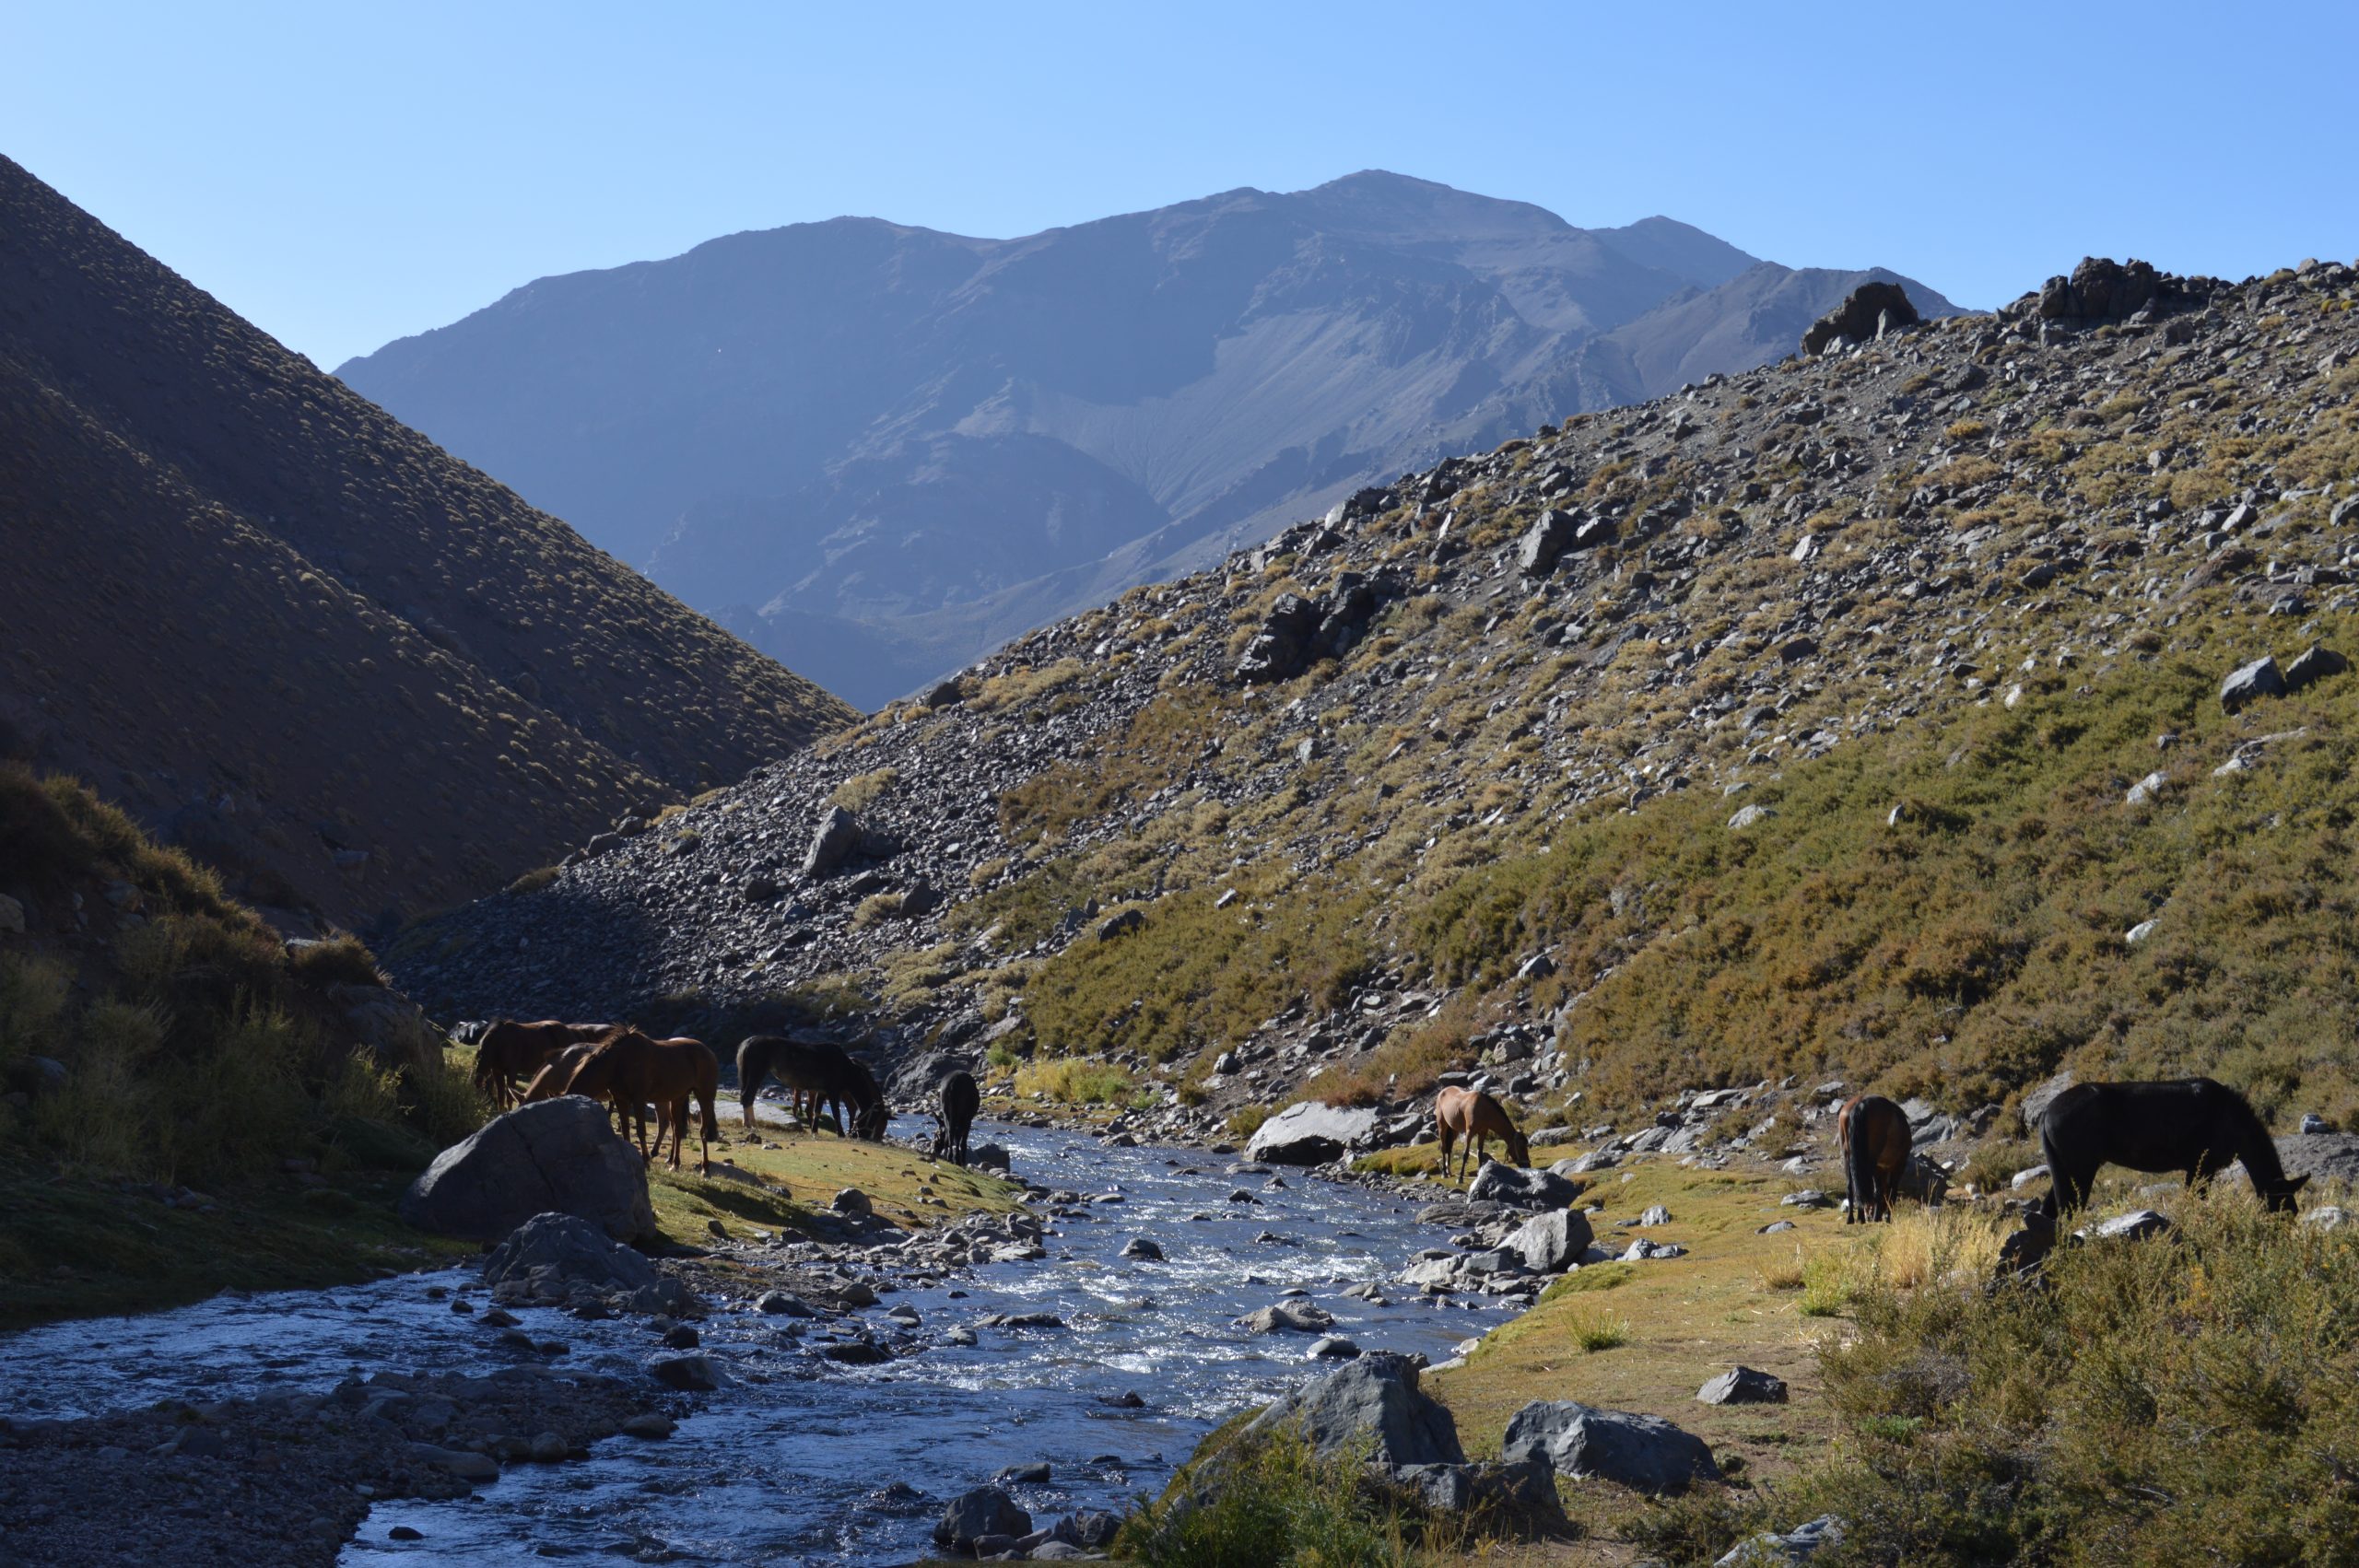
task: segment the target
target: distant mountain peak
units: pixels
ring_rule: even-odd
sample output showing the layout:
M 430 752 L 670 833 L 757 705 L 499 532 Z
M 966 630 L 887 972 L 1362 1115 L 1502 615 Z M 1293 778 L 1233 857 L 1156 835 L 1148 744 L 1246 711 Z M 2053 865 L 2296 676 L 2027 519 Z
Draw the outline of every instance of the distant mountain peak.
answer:
M 761 605 L 753 634 L 766 649 L 863 706 L 875 706 L 1023 631 L 1141 581 L 1172 575 L 1414 466 L 1555 420 L 1781 356 L 1858 275 L 1790 272 L 1666 216 L 1586 230 L 1543 208 L 1385 170 L 1365 170 L 1292 193 L 1246 188 L 1008 240 L 974 240 L 863 218 L 733 237 L 665 262 L 564 277 L 523 312 L 495 309 L 345 365 L 346 380 L 710 612 Z M 1936 293 L 1909 285 L 1930 315 L 1948 309 Z

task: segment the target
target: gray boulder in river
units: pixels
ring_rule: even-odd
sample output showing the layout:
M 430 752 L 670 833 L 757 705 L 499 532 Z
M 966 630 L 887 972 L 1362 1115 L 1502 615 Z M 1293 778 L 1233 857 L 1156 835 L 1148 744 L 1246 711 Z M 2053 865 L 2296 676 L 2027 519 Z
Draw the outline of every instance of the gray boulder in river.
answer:
M 1247 1156 L 1252 1161 L 1300 1165 L 1320 1164 L 1332 1160 L 1369 1139 L 1378 1127 L 1378 1114 L 1371 1109 L 1332 1106 L 1317 1101 L 1302 1101 L 1289 1106 L 1262 1123 L 1250 1141 Z
M 581 1096 L 563 1096 L 505 1112 L 464 1141 L 442 1152 L 405 1192 L 399 1206 L 403 1220 L 420 1228 L 476 1240 L 499 1240 L 536 1214 L 557 1211 L 588 1220 L 615 1240 L 632 1241 L 657 1234 L 643 1163 L 635 1148 L 613 1130 L 604 1106 Z
M 1585 1215 L 1571 1209 L 1558 1209 L 1532 1216 L 1508 1236 L 1503 1246 L 1520 1255 L 1526 1268 L 1536 1273 L 1558 1273 L 1578 1264 L 1594 1240 L 1593 1229 Z
M 482 1278 L 501 1303 L 565 1304 L 584 1290 L 628 1310 L 684 1314 L 697 1306 L 693 1297 L 677 1280 L 660 1272 L 644 1256 L 609 1238 L 597 1225 L 578 1216 L 551 1212 L 535 1215 L 517 1227 L 484 1259 Z

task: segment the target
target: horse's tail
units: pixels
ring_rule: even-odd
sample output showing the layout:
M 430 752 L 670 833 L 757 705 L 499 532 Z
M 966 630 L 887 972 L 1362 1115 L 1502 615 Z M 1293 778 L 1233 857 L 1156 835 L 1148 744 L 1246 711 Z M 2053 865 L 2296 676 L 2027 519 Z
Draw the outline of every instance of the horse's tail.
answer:
M 1837 1119 L 1850 1206 L 1846 1223 L 1871 1220 L 1876 1188 L 1875 1161 L 1860 1116 L 1860 1103 L 1853 1101 Z
M 756 1097 L 769 1069 L 768 1054 L 761 1036 L 748 1036 L 742 1042 L 735 1058 L 738 1095 L 743 1124 L 750 1128 L 754 1122 L 754 1107 Z

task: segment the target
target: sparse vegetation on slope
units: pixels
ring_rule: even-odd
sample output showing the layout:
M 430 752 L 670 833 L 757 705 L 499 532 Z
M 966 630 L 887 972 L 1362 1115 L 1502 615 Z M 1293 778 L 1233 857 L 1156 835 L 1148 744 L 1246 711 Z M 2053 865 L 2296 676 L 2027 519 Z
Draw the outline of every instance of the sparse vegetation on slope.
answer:
M 1625 1116 L 1680 1088 L 1803 1073 L 1848 1077 L 1961 1110 L 2006 1098 L 2050 1072 L 2218 1072 L 2265 1110 L 2359 1114 L 2348 1039 L 2359 1003 L 2347 952 L 2353 685 L 2335 657 L 2353 641 L 2359 502 L 2359 313 L 2350 268 L 2318 267 L 2237 285 L 2170 279 L 2145 315 L 2092 323 L 2044 319 L 2037 301 L 1703 385 L 1415 474 L 1224 564 L 1027 638 L 921 703 L 898 705 L 687 815 L 703 846 L 668 860 L 646 842 L 422 932 L 410 974 L 461 1010 L 496 1006 L 528 941 L 540 987 L 555 953 L 579 954 L 614 1003 L 693 980 L 722 1016 L 814 974 L 851 977 L 895 1039 L 1103 1058 L 1163 1092 L 1162 1125 L 1211 1132 L 1240 1108 L 1302 1094 L 1402 1108 L 1448 1070 L 1490 1066 L 1529 1125 Z M 786 855 L 839 787 L 893 770 L 861 816 L 874 839 L 841 871 L 804 876 Z M 2300 689 L 2224 711 L 2222 678 L 2266 653 L 2284 671 L 2315 644 Z M 912 888 L 926 897 L 855 926 L 861 901 Z
M 386 1209 L 393 1185 L 480 1122 L 484 1107 L 440 1056 L 440 1038 L 379 977 L 369 952 L 349 937 L 292 948 L 182 852 L 154 846 L 121 813 L 76 783 L 0 765 L 0 872 L 7 898 L 0 930 L 0 1323 L 162 1305 L 227 1285 L 319 1283 L 428 1256 L 432 1245 L 395 1223 Z

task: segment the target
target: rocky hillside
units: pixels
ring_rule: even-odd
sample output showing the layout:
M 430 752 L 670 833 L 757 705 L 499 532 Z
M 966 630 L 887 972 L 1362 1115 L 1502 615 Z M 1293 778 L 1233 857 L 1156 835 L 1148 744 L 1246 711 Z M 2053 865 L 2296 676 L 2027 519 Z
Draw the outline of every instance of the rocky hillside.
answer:
M 1623 404 L 1784 355 L 1808 322 L 1870 275 L 1779 267 L 1664 217 L 1614 229 L 1580 230 L 1540 208 L 1373 171 L 1293 194 L 1245 190 L 1014 240 L 977 240 L 855 217 L 727 237 L 666 261 L 539 280 L 463 321 L 345 364 L 344 379 L 796 668 L 867 708 L 901 696 L 1008 638 L 1143 582 L 1201 567 L 1381 477 L 1494 442 L 1570 411 Z M 1908 283 L 1927 314 L 1946 303 Z
M 7 160 L 0 158 L 0 515 L 6 519 L 9 568 L 0 574 L 0 756 L 84 777 L 149 825 L 225 871 L 252 900 L 357 926 L 448 904 L 495 888 L 634 803 L 650 805 L 730 780 L 851 717 L 841 704 L 756 652 L 285 349 Z
M 2315 264 L 2236 285 L 2091 263 L 1995 315 L 1906 326 L 1903 301 L 1871 297 L 1811 333 L 1817 354 L 1562 425 L 1374 487 L 1212 568 L 1066 620 L 667 821 L 604 836 L 540 891 L 486 901 L 411 932 L 392 960 L 402 983 L 452 1014 L 701 1012 L 708 1026 L 781 1000 L 863 1008 L 889 1047 L 1102 1054 L 1137 1079 L 1148 1124 L 1167 1131 L 1314 1093 L 1400 1110 L 1446 1072 L 1490 1070 L 1541 1125 L 1651 1118 L 1673 1092 L 1778 1077 L 1866 1082 L 1960 1114 L 2005 1102 L 2055 1071 L 2217 1071 L 2271 1110 L 2359 1114 L 2349 1049 L 2359 981 L 2343 956 L 2359 893 L 2359 683 L 2347 677 L 2359 541 L 2359 298 L 2352 268 Z M 1744 1136 L 1727 1106 L 1689 1094 L 1664 1115 L 1696 1139 Z

